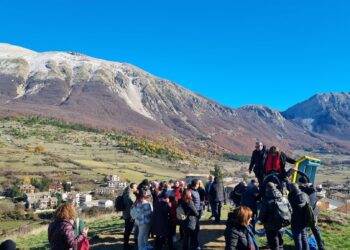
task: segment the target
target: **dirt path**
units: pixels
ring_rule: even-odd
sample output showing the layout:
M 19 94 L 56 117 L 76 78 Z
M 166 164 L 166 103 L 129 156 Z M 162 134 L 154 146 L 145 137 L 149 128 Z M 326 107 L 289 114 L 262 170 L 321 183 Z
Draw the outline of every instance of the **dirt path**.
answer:
M 206 219 L 201 220 L 201 228 L 199 236 L 200 244 L 201 248 L 206 250 L 223 249 L 225 245 L 225 241 L 223 235 L 225 227 L 223 223 L 219 225 L 215 225 L 210 221 Z M 95 234 L 97 235 L 90 240 L 92 250 L 100 250 L 104 249 L 108 250 L 110 249 L 119 250 L 123 250 L 123 228 L 101 228 L 101 233 Z M 177 249 L 181 249 L 181 242 L 178 242 Z M 133 242 L 133 236 L 131 236 L 131 242 Z M 152 243 L 152 239 L 149 241 Z M 179 234 L 176 235 L 179 237 Z

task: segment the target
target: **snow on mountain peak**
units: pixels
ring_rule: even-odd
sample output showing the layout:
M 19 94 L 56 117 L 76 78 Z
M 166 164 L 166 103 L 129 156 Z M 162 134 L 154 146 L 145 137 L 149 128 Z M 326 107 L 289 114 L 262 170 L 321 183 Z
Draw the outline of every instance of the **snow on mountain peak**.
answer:
M 73 85 L 83 82 L 100 82 L 108 87 L 111 91 L 116 93 L 135 111 L 151 119 L 154 119 L 144 106 L 142 102 L 142 91 L 143 87 L 133 83 L 134 76 L 130 72 L 134 71 L 129 65 L 117 62 L 113 62 L 94 58 L 75 52 L 45 52 L 39 53 L 26 49 L 8 44 L 0 44 L 0 74 L 15 76 L 24 80 L 17 83 L 17 94 L 16 99 L 20 98 L 25 95 L 32 95 L 37 93 L 45 87 L 44 81 L 58 79 L 66 82 L 71 89 Z M 65 96 L 62 100 L 66 100 L 69 96 Z
M 8 57 L 21 56 L 32 56 L 36 54 L 37 54 L 37 52 L 27 49 L 17 46 L 5 43 L 0 43 L 0 58 Z

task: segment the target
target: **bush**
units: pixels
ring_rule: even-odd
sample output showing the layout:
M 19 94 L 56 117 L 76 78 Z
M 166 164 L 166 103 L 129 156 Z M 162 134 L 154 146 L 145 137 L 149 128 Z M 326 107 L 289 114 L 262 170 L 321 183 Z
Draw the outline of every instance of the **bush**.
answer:
M 25 148 L 28 153 L 43 154 L 46 152 L 46 148 L 42 145 L 37 145 L 39 146 L 32 147 L 28 146 Z
M 242 162 L 250 162 L 250 156 L 245 155 L 241 155 L 228 153 L 224 153 L 223 156 L 224 159 L 232 160 Z

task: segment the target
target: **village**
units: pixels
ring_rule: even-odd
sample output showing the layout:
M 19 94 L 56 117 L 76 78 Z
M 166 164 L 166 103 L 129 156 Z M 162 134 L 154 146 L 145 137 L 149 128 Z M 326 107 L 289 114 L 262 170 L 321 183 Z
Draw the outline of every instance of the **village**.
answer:
M 21 197 L 11 197 L 12 190 L 4 190 L 4 196 L 0 196 L 0 199 L 7 199 L 12 198 L 12 202 L 17 202 L 17 206 L 24 206 L 26 210 L 32 209 L 35 213 L 39 213 L 43 211 L 52 210 L 56 208 L 62 203 L 67 202 L 74 204 L 78 208 L 84 209 L 93 207 L 104 208 L 114 208 L 114 200 L 113 198 L 127 186 L 126 182 L 121 181 L 119 175 L 109 175 L 105 177 L 105 182 L 93 190 L 89 191 L 76 191 L 73 182 L 65 182 L 63 183 L 59 181 L 53 182 L 49 184 L 47 190 L 40 191 L 33 184 L 23 184 L 19 185 L 19 194 L 24 195 Z M 96 199 L 97 196 L 100 199 Z
M 121 180 L 118 175 L 106 175 L 103 182 L 96 182 L 100 185 L 93 190 L 85 191 L 76 191 L 73 182 L 64 182 L 56 181 L 49 184 L 47 190 L 39 191 L 33 184 L 23 184 L 19 185 L 19 193 L 23 195 L 22 199 L 12 197 L 14 202 L 19 201 L 17 205 L 23 205 L 26 210 L 31 209 L 37 213 L 54 209 L 62 203 L 68 202 L 83 210 L 94 207 L 105 209 L 114 207 L 114 201 L 116 196 L 121 193 L 124 188 L 128 185 L 127 182 Z M 322 184 L 317 185 L 318 205 L 322 210 L 338 211 L 343 213 L 350 214 L 350 185 L 349 183 L 338 185 L 324 181 Z M 237 184 L 243 180 L 243 178 L 238 178 L 228 177 L 223 179 L 226 184 L 225 190 L 228 198 L 230 193 Z M 207 175 L 186 175 L 186 181 L 191 181 L 192 178 L 198 177 L 206 182 Z M 9 192 L 4 191 L 4 195 L 0 196 L 0 200 L 3 199 L 10 198 Z

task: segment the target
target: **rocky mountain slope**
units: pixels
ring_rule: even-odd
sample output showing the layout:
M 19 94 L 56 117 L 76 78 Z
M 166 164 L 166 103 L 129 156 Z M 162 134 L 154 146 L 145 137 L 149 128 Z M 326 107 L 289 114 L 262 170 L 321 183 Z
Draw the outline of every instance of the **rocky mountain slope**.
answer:
M 310 148 L 325 150 L 346 150 L 350 149 L 349 141 L 344 141 L 334 137 L 325 136 L 315 131 L 306 129 L 297 122 L 287 120 L 292 117 L 286 113 L 282 114 L 267 107 L 252 105 L 235 109 L 223 106 L 216 102 L 188 90 L 170 81 L 156 77 L 130 64 L 106 61 L 71 52 L 47 52 L 39 53 L 19 47 L 7 44 L 0 44 L 0 115 L 37 114 L 59 118 L 71 122 L 80 123 L 96 127 L 119 130 L 150 136 L 167 138 L 181 147 L 198 151 L 213 150 L 227 150 L 239 153 L 249 153 L 254 143 L 258 138 L 269 145 L 276 144 L 285 149 Z
M 350 140 L 350 92 L 346 92 L 342 93 L 332 93 L 318 94 L 313 96 L 309 99 L 290 108 L 282 113 L 285 117 L 297 123 L 301 126 L 309 131 L 334 136 L 340 139 L 345 139 Z

